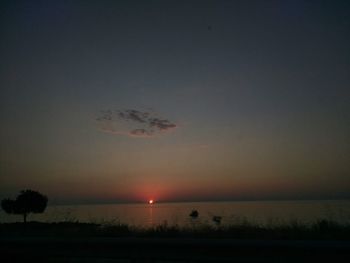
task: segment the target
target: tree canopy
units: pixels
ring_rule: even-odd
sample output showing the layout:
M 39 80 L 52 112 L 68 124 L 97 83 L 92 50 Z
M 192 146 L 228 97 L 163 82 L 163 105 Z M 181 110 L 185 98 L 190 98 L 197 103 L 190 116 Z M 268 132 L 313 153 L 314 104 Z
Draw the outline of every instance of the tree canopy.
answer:
M 22 190 L 15 200 L 9 199 L 2 199 L 1 206 L 4 211 L 9 214 L 19 214 L 23 215 L 24 222 L 26 222 L 27 215 L 30 213 L 43 213 L 45 210 L 47 205 L 48 199 L 47 197 L 36 191 L 30 190 Z

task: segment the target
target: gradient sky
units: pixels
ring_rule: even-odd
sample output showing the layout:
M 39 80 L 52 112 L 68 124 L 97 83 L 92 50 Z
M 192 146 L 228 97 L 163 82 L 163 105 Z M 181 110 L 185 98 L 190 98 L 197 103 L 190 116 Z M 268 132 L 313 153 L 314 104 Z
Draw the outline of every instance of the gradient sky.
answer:
M 0 122 L 0 197 L 16 195 L 20 189 L 32 188 L 48 195 L 51 203 L 70 203 L 143 201 L 153 198 L 160 201 L 209 200 L 306 199 L 350 198 L 350 1 L 95 1 L 0 1 Z

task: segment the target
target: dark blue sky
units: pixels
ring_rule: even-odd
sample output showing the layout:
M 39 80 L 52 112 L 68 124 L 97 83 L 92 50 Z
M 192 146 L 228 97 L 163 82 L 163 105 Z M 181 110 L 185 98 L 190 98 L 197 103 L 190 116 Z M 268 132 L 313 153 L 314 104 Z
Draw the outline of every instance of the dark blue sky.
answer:
M 348 198 L 350 190 L 350 7 L 350 1 L 2 1 L 0 5 L 0 85 L 1 89 L 0 168 L 0 192 L 7 194 L 29 187 L 46 192 L 58 202 L 141 200 L 152 198 L 163 200 L 202 200 L 288 198 Z

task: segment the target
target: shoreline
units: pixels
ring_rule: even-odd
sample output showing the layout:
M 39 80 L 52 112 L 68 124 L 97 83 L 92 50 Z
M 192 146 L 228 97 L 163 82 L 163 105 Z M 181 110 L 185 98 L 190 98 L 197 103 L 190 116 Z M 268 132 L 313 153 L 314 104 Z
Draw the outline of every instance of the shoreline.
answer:
M 136 227 L 132 225 L 115 223 L 111 224 L 85 223 L 74 221 L 68 221 L 52 223 L 35 222 L 19 223 L 0 223 L 0 237 L 14 238 L 29 237 L 34 237 L 48 238 L 52 237 L 61 238 L 117 238 L 121 237 L 128 238 L 194 238 L 201 239 L 206 238 L 215 239 L 232 239 L 247 240 L 251 239 L 272 240 L 346 240 L 350 241 L 350 224 L 342 224 L 329 220 L 319 220 L 319 221 L 309 225 L 294 222 L 289 224 L 273 226 L 264 226 L 242 221 L 240 224 L 224 225 L 219 225 L 194 224 L 190 226 L 184 227 L 173 225 L 162 224 L 151 227 Z

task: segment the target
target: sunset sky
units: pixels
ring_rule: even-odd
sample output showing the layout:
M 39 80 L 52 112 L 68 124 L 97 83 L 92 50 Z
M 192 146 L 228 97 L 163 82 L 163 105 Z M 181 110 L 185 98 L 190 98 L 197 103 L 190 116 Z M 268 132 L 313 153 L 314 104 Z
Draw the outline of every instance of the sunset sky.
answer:
M 20 190 L 29 188 L 47 194 L 51 203 L 145 202 L 151 198 L 157 201 L 258 200 L 350 198 L 350 1 L 169 1 L 0 1 L 0 198 L 16 195 Z

